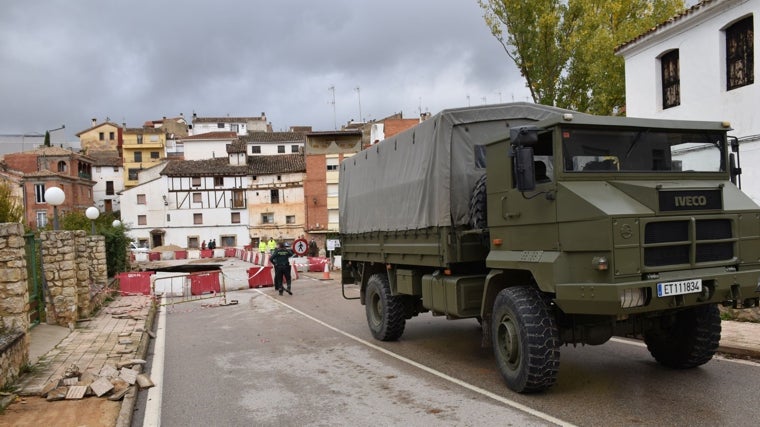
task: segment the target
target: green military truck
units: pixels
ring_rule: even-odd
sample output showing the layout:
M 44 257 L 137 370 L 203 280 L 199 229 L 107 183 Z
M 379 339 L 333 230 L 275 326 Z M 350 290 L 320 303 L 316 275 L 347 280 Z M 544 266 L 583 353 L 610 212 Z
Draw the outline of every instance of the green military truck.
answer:
M 451 319 L 477 318 L 482 324 L 483 344 L 492 346 L 498 367 L 508 387 L 517 392 L 539 392 L 557 383 L 561 344 L 603 344 L 613 336 L 642 337 L 655 360 L 671 368 L 692 368 L 710 361 L 718 346 L 721 328 L 718 304 L 734 307 L 758 306 L 760 267 L 760 208 L 734 184 L 739 174 L 737 142 L 728 137 L 729 123 L 594 116 L 526 102 L 447 110 L 398 135 L 363 150 L 341 163 L 339 195 L 343 286 L 358 285 L 370 330 L 376 339 L 387 341 L 400 339 L 407 319 L 427 311 Z

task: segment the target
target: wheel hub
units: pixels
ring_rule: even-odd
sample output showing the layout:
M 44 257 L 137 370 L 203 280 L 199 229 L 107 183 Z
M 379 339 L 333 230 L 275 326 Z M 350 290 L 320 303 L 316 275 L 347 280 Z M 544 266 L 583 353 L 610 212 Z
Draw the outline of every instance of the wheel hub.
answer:
M 505 316 L 499 325 L 498 336 L 499 341 L 498 343 L 500 351 L 503 353 L 505 361 L 511 366 L 517 365 L 519 360 L 519 340 L 517 328 L 511 318 Z

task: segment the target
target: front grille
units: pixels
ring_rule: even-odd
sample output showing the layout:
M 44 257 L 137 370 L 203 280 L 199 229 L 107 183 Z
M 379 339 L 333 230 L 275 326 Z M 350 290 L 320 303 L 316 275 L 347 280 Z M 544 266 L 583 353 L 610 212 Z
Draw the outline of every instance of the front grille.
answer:
M 735 239 L 732 230 L 732 223 L 730 219 L 699 219 L 693 218 L 646 223 L 644 231 L 644 264 L 648 267 L 658 267 L 674 265 L 694 265 L 731 260 L 734 256 Z

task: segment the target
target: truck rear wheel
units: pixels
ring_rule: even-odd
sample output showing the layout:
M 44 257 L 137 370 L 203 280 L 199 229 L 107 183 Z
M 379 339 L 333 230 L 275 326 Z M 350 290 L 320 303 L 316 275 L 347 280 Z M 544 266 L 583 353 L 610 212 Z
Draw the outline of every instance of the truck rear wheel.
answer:
M 507 385 L 511 390 L 522 393 L 535 392 L 545 390 L 556 383 L 560 358 L 558 332 L 555 321 L 539 291 L 529 286 L 519 286 L 503 289 L 497 296 L 494 303 L 491 329 L 494 354 L 500 371 Z
M 671 368 L 682 369 L 692 368 L 706 363 L 711 360 L 718 347 L 721 333 L 720 316 L 719 310 L 715 304 L 709 304 L 695 307 L 676 313 L 672 323 L 662 324 L 656 329 L 647 331 L 644 337 L 648 350 L 658 363 Z
M 394 341 L 400 338 L 404 331 L 406 307 L 401 296 L 391 296 L 389 281 L 385 274 L 373 274 L 368 281 L 366 291 L 366 313 L 368 324 L 374 338 L 383 341 Z

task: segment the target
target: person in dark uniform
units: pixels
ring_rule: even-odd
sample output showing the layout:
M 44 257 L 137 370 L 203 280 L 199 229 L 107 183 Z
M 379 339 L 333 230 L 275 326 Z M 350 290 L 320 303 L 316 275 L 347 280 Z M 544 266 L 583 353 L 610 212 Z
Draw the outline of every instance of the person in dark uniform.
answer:
M 281 296 L 283 294 L 283 290 L 292 296 L 291 287 L 291 267 L 289 259 L 293 256 L 293 252 L 285 247 L 284 243 L 281 242 L 272 253 L 270 261 L 274 267 L 275 272 L 274 283 L 275 288 Z M 283 276 L 285 277 L 287 286 L 285 289 L 283 286 Z

